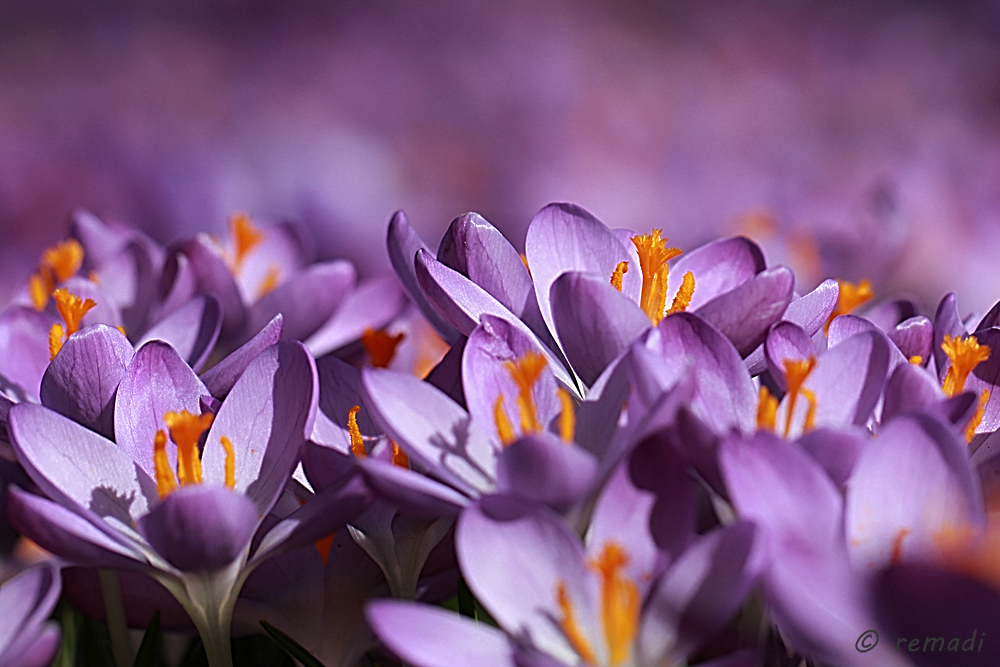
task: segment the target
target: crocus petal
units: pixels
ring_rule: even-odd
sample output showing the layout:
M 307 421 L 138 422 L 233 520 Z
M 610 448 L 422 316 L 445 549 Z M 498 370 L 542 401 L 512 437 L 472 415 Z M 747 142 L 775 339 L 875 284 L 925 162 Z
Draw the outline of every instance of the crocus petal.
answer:
M 888 333 L 901 323 L 918 315 L 918 307 L 914 302 L 908 299 L 894 299 L 896 300 L 881 301 L 875 305 L 863 311 L 863 317 L 877 326 L 882 331 Z
M 882 421 L 886 422 L 905 412 L 919 410 L 944 399 L 945 397 L 940 385 L 929 371 L 913 364 L 904 364 L 897 367 L 890 375 L 885 386 L 882 414 Z
M 816 356 L 816 351 L 807 332 L 794 323 L 783 321 L 773 326 L 768 334 L 764 347 L 764 352 L 768 369 L 776 383 L 782 390 L 786 390 L 785 379 L 785 362 L 805 360 Z
M 830 325 L 827 339 L 829 348 L 836 347 L 842 342 L 860 333 L 867 332 L 873 332 L 880 338 L 884 337 L 888 342 L 892 340 L 872 323 L 866 319 L 849 314 L 836 317 Z M 892 372 L 897 367 L 907 362 L 908 358 L 904 356 L 897 345 L 891 344 L 888 349 L 890 355 L 888 373 Z
M 231 442 L 235 459 L 236 490 L 245 493 L 254 501 L 260 516 L 264 516 L 274 504 L 299 460 L 300 447 L 312 430 L 318 397 L 318 384 L 315 363 L 302 344 L 294 341 L 286 341 L 265 349 L 247 368 L 233 388 L 213 422 L 206 441 L 202 460 L 205 482 L 222 485 L 225 481 L 226 453 L 220 443 L 223 436 Z
M 0 655 L 0 664 L 12 667 L 48 667 L 52 662 L 60 646 L 62 635 L 60 626 L 54 620 L 42 625 L 41 631 L 34 635 L 22 635 L 8 649 L 13 661 L 8 663 L 5 655 Z
M 235 280 L 229 269 L 222 260 L 209 246 L 207 241 L 201 237 L 196 237 L 181 244 L 177 250 L 185 254 L 194 277 L 198 293 L 215 295 L 222 307 L 223 317 L 221 337 L 227 340 L 242 333 L 247 317 L 247 311 Z
M 358 461 L 358 465 L 364 473 L 366 482 L 381 498 L 397 506 L 400 510 L 419 518 L 455 517 L 469 502 L 469 498 L 453 488 L 423 474 L 383 461 L 371 458 Z
M 645 608 L 639 642 L 643 664 L 668 664 L 671 658 L 676 660 L 688 655 L 700 645 L 718 634 L 725 626 L 743 602 L 765 565 L 765 552 L 756 539 L 756 529 L 751 523 L 742 522 L 713 531 L 692 544 L 661 579 Z
M 439 389 L 448 396 L 460 406 L 467 409 L 461 374 L 461 368 L 465 345 L 467 341 L 466 337 L 460 336 L 458 340 L 453 344 L 443 358 L 430 372 L 425 378 L 426 382 Z
M 936 538 L 949 527 L 982 525 L 984 519 L 980 491 L 966 460 L 965 445 L 955 429 L 930 416 L 918 414 L 897 418 L 883 427 L 876 442 L 864 449 L 848 482 L 845 522 L 854 561 L 861 566 L 881 566 L 901 557 L 919 557 L 939 553 Z
M 450 611 L 405 601 L 385 600 L 369 603 L 366 612 L 366 617 L 372 629 L 387 646 L 406 663 L 419 667 L 463 667 L 467 665 L 480 665 L 484 667 L 516 667 L 510 642 L 502 632 L 488 626 L 464 618 Z
M 501 627 L 513 636 L 520 637 L 544 652 L 572 661 L 575 655 L 563 634 L 552 621 L 553 616 L 558 617 L 557 586 L 561 581 L 578 612 L 578 622 L 587 630 L 589 615 L 583 612 L 594 608 L 580 541 L 552 511 L 541 505 L 526 505 L 521 501 L 508 496 L 488 496 L 467 508 L 459 518 L 456 529 L 456 550 L 461 568 L 472 591 Z
M 594 456 L 585 450 L 571 443 L 564 443 L 548 433 L 519 439 L 503 449 L 498 457 L 496 474 L 498 491 L 505 492 L 548 505 L 557 511 L 564 512 L 582 499 L 593 483 L 598 464 Z
M 485 431 L 471 418 L 467 412 L 436 388 L 410 375 L 387 370 L 365 368 L 362 373 L 362 380 L 369 400 L 365 402 L 375 413 L 377 422 L 383 427 L 390 437 L 401 445 L 409 457 L 437 477 L 470 496 L 491 492 L 495 487 L 497 447 Z
M 126 331 L 139 332 L 146 326 L 150 310 L 158 299 L 163 263 L 163 250 L 153 241 L 138 231 L 134 231 L 132 237 L 121 251 L 101 263 L 90 266 L 105 293 L 111 297 L 120 309 L 123 325 Z M 85 268 L 89 264 L 85 253 Z
M 150 316 L 153 321 L 157 321 L 187 303 L 198 294 L 198 279 L 190 260 L 185 254 L 174 252 L 165 258 L 160 279 L 164 295 L 161 303 L 151 308 Z
M 923 316 L 915 316 L 902 322 L 886 333 L 890 339 L 897 347 L 906 359 L 918 357 L 925 362 L 930 355 L 933 337 L 933 324 L 929 319 Z
M 39 405 L 23 403 L 13 407 L 9 414 L 9 426 L 13 445 L 20 461 L 32 479 L 50 498 L 69 507 L 86 508 L 98 516 L 110 516 L 128 526 L 146 513 L 158 497 L 155 483 L 126 452 L 107 439 L 64 417 Z
M 793 299 L 783 314 L 782 319 L 797 325 L 803 329 L 810 337 L 816 334 L 827 320 L 835 307 L 839 296 L 839 285 L 836 280 L 828 279 L 818 286 L 812 291 L 798 298 Z M 764 349 L 759 347 L 746 357 L 745 365 L 750 375 L 757 375 L 765 369 Z
M 139 530 L 154 549 L 169 563 L 183 572 L 214 572 L 230 564 L 247 549 L 258 524 L 257 510 L 251 498 L 222 486 L 205 484 L 184 486 L 174 491 L 150 512 L 138 521 Z
M 505 320 L 488 315 L 483 315 L 480 323 L 471 334 L 465 346 L 462 362 L 463 391 L 471 418 L 479 424 L 491 424 L 490 434 L 497 441 L 501 440 L 496 424 L 494 408 L 499 397 L 503 395 L 504 407 L 508 415 L 513 415 L 517 405 L 519 389 L 507 366 L 507 362 L 514 362 L 530 353 L 543 355 L 543 349 L 537 345 L 537 339 L 525 334 Z M 547 424 L 562 410 L 557 392 L 557 385 L 551 368 L 545 368 L 541 372 L 532 389 L 538 421 L 543 425 Z
M 670 268 L 671 281 L 669 287 L 668 304 L 672 300 L 681 283 L 680 278 L 688 271 L 692 272 L 695 280 L 695 291 L 687 309 L 694 311 L 715 298 L 734 289 L 765 269 L 766 265 L 763 253 L 757 244 L 745 237 L 735 237 L 711 242 L 680 256 Z
M 326 322 L 342 302 L 354 283 L 356 275 L 353 265 L 345 259 L 314 264 L 299 272 L 259 299 L 250 309 L 247 328 L 254 333 L 281 312 L 284 318 L 283 339 L 304 340 Z
M 631 260 L 631 256 L 613 232 L 586 210 L 571 204 L 558 203 L 548 205 L 535 215 L 530 224 L 525 238 L 525 250 L 539 307 L 549 331 L 556 332 L 553 310 L 550 299 L 552 285 L 558 276 L 567 271 L 587 272 L 610 279 L 619 262 Z M 638 275 L 638 265 L 632 265 L 633 272 Z
M 646 329 L 650 327 L 650 320 L 637 305 L 615 289 L 606 278 L 578 272 L 568 272 L 559 276 L 552 284 L 550 299 L 553 320 L 567 359 L 586 386 L 592 385 L 608 365 L 617 357 Z
M 437 260 L 464 275 L 481 287 L 521 320 L 544 341 L 550 337 L 537 303 L 531 276 L 516 250 L 498 230 L 481 216 L 474 212 L 455 218 L 443 236 L 437 252 Z
M 267 283 L 272 281 L 276 274 L 281 284 L 299 274 L 312 261 L 314 245 L 308 242 L 305 236 L 305 231 L 298 223 L 280 222 L 276 224 L 261 225 L 260 230 L 263 234 L 261 241 L 244 258 L 237 276 L 237 284 L 244 302 L 248 304 L 258 300 Z
M 104 263 L 113 256 L 121 251 L 136 231 L 131 228 L 112 222 L 104 222 L 92 213 L 84 209 L 77 209 L 70 215 L 70 235 L 81 243 L 85 252 L 85 258 L 96 266 Z
M 806 433 L 796 442 L 815 459 L 825 470 L 834 484 L 840 487 L 849 479 L 854 469 L 856 462 L 862 451 L 869 443 L 870 437 L 855 431 L 819 428 Z
M 188 614 L 172 594 L 155 579 L 142 571 L 117 569 L 127 623 L 130 628 L 142 629 L 147 627 L 155 611 L 160 611 L 160 629 L 193 632 L 195 628 Z M 102 622 L 106 622 L 106 608 L 104 604 L 99 570 L 92 567 L 70 567 L 63 570 L 64 594 L 67 600 L 86 615 Z
M 43 562 L 26 570 L 4 583 L 0 590 L 0 608 L 4 609 L 4 621 L 0 626 L 0 665 L 15 667 L 44 667 L 50 663 L 59 645 L 60 632 L 58 626 L 46 622 L 60 596 L 60 571 L 53 563 Z
M 359 285 L 345 297 L 336 311 L 323 325 L 306 339 L 306 346 L 314 356 L 318 357 L 338 349 L 359 339 L 367 328 L 381 329 L 403 313 L 408 304 L 407 298 L 395 277 L 386 276 L 365 281 Z
M 318 410 L 311 437 L 313 441 L 335 448 L 345 453 L 349 453 L 351 444 L 348 423 L 349 412 L 355 406 L 365 406 L 360 370 L 333 356 L 319 358 L 316 363 L 320 390 Z M 356 422 L 362 435 L 370 437 L 381 435 L 382 431 L 376 426 L 367 407 L 356 414 Z
M 780 319 L 791 301 L 794 284 L 794 275 L 788 267 L 780 266 L 759 273 L 745 282 L 705 303 L 695 311 L 698 315 L 714 326 L 730 340 L 742 356 L 746 356 L 763 342 L 769 327 Z
M 161 340 L 171 344 L 188 364 L 197 371 L 204 365 L 213 349 L 221 331 L 222 319 L 221 307 L 217 299 L 210 295 L 201 295 L 194 298 L 162 319 L 144 333 L 135 347 L 140 347 L 147 342 L 153 340 Z
M 278 314 L 250 340 L 203 374 L 200 378 L 213 397 L 221 400 L 227 395 L 246 368 L 261 351 L 280 340 L 283 324 L 282 316 Z
M 417 304 L 424 316 L 438 332 L 447 343 L 452 344 L 459 338 L 460 334 L 431 304 L 418 283 L 414 265 L 415 257 L 420 249 L 430 253 L 429 248 L 422 242 L 410 225 L 404 212 L 400 210 L 393 214 L 387 228 L 387 249 L 391 264 L 409 296 Z
M 646 516 L 646 527 L 639 534 L 649 533 L 657 548 L 670 560 L 676 558 L 690 542 L 694 534 L 696 505 L 695 493 L 685 467 L 675 451 L 659 438 L 649 438 L 638 445 L 627 462 L 628 481 L 622 480 L 619 487 L 607 487 L 599 501 L 592 530 L 606 522 L 597 512 L 607 512 L 616 507 L 610 516 L 628 514 L 622 505 L 623 501 L 645 507 L 645 502 L 637 501 L 634 494 L 653 492 L 652 505 L 638 512 L 639 516 Z M 627 525 L 624 516 L 620 517 L 621 526 Z M 622 529 L 611 525 L 607 531 Z M 609 503 L 603 510 L 600 505 Z
M 115 406 L 115 440 L 120 448 L 134 459 L 150 478 L 156 478 L 153 449 L 156 432 L 166 427 L 162 417 L 168 412 L 186 410 L 193 414 L 200 414 L 200 398 L 210 393 L 173 347 L 163 341 L 151 341 L 137 351 L 121 380 Z M 167 449 L 172 464 L 176 461 L 174 447 Z
M 54 321 L 50 315 L 38 312 L 29 307 L 13 306 L 0 313 L 0 375 L 20 388 L 25 400 L 38 397 L 42 376 L 50 361 L 50 353 L 48 347 L 49 330 Z
M 41 402 L 46 406 L 109 438 L 114 437 L 114 402 L 116 391 L 134 354 L 133 346 L 118 330 L 103 325 L 97 325 L 81 330 L 68 339 L 43 376 L 40 390 Z
M 803 384 L 814 392 L 817 402 L 815 425 L 835 427 L 848 424 L 860 425 L 866 422 L 877 404 L 889 367 L 892 351 L 897 352 L 882 332 L 874 329 L 856 335 L 833 347 L 820 357 L 819 363 Z M 799 407 L 804 410 L 804 402 L 800 402 Z

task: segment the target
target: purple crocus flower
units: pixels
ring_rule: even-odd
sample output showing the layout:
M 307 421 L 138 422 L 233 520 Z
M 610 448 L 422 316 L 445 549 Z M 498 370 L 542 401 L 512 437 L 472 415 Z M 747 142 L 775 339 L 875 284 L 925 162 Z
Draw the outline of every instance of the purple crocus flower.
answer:
M 313 423 L 316 402 L 315 364 L 300 343 L 283 343 L 267 348 L 246 368 L 213 418 L 199 406 L 208 391 L 169 345 L 151 342 L 137 353 L 119 387 L 115 424 L 116 443 L 42 406 L 24 403 L 11 409 L 9 426 L 16 453 L 31 478 L 51 500 L 13 489 L 10 498 L 11 519 L 22 533 L 71 562 L 91 566 L 135 569 L 147 572 L 169 590 L 187 610 L 205 642 L 211 665 L 229 665 L 229 626 L 236 595 L 250 571 L 265 558 L 325 535 L 363 508 L 369 497 L 355 479 L 330 489 L 268 531 L 252 553 L 251 540 L 297 464 L 300 447 Z M 203 455 L 199 456 L 198 441 L 210 423 Z M 168 452 L 164 421 L 177 448 Z
M 59 598 L 61 586 L 59 567 L 49 562 L 45 562 L 28 568 L 0 586 L 0 664 L 4 667 L 44 667 L 50 664 L 60 644 L 61 632 L 57 624 L 47 620 Z

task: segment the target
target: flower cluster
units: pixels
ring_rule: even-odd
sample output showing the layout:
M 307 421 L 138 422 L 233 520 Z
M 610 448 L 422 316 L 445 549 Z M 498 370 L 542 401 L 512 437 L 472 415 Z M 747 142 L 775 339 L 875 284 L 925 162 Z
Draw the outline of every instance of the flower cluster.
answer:
M 232 216 L 228 240 L 200 236 L 163 248 L 136 231 L 77 213 L 68 239 L 44 252 L 19 301 L 0 314 L 0 416 L 4 455 L 18 465 L 6 499 L 8 520 L 23 537 L 52 555 L 0 587 L 2 617 L 27 619 L 0 634 L 0 665 L 47 665 L 59 645 L 59 628 L 45 622 L 60 593 L 84 613 L 106 619 L 119 664 L 131 661 L 126 626 L 198 632 L 212 667 L 233 665 L 231 637 L 265 629 L 303 663 L 350 667 L 361 664 L 635 667 L 780 665 L 1000 664 L 1000 533 L 989 512 L 1000 506 L 1000 402 L 1000 304 L 980 320 L 960 317 L 954 293 L 945 297 L 931 319 L 908 300 L 876 302 L 870 284 L 829 280 L 800 295 L 790 268 L 770 265 L 754 241 L 737 236 L 684 252 L 668 246 L 662 230 L 613 230 L 573 204 L 552 204 L 534 216 L 521 253 L 476 213 L 456 218 L 434 253 L 416 235 L 401 212 L 388 223 L 387 246 L 397 276 L 359 284 L 345 261 L 311 262 L 293 225 L 259 226 L 243 214 Z M 975 632 L 984 637 L 969 651 L 947 643 Z

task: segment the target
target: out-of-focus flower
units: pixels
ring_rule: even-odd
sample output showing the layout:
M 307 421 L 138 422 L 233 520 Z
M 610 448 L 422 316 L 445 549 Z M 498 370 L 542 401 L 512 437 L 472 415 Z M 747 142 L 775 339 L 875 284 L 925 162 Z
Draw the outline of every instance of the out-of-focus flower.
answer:
M 0 648 L 0 665 L 7 667 L 45 667 L 51 663 L 60 644 L 61 631 L 57 623 L 47 620 L 59 599 L 61 584 L 59 567 L 50 562 L 45 562 L 30 567 L 4 583 L 0 587 Z

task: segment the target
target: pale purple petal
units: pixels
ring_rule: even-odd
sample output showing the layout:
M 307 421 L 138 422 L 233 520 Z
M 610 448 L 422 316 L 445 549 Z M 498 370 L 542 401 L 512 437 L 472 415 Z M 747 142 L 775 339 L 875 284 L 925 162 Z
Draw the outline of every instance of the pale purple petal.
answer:
M 785 379 L 785 362 L 806 360 L 817 355 L 808 333 L 794 323 L 783 321 L 773 326 L 764 345 L 764 353 L 771 376 L 782 390 L 786 390 Z
M 305 230 L 295 223 L 281 222 L 273 225 L 262 225 L 258 228 L 263 234 L 261 241 L 243 259 L 238 276 L 238 285 L 245 303 L 250 304 L 259 298 L 264 285 L 275 273 L 282 284 L 304 270 L 313 257 L 314 244 L 310 243 L 304 238 Z
M 26 399 L 29 397 L 37 399 L 43 374 L 50 361 L 48 342 L 49 331 L 55 320 L 50 314 L 37 312 L 31 307 L 13 306 L 0 313 L 0 373 L 6 381 L 13 383 L 18 386 Z
M 870 444 L 870 436 L 859 431 L 819 428 L 810 431 L 799 438 L 797 444 L 810 454 L 825 470 L 836 486 L 842 487 L 851 476 L 857 460 L 864 448 Z
M 115 407 L 115 440 L 120 448 L 135 460 L 151 479 L 156 476 L 153 452 L 154 439 L 158 430 L 166 430 L 164 415 L 168 412 L 178 412 L 185 410 L 193 414 L 200 414 L 201 397 L 209 392 L 191 369 L 170 345 L 161 341 L 151 341 L 138 350 L 132 359 L 121 381 Z M 172 464 L 176 460 L 174 448 L 168 446 L 167 451 Z
M 85 258 L 92 267 L 102 264 L 121 251 L 136 232 L 133 228 L 114 222 L 105 222 L 92 213 L 84 209 L 77 209 L 70 215 L 70 235 L 81 243 L 85 252 Z
M 409 303 L 395 276 L 386 276 L 372 279 L 360 284 L 344 298 L 332 316 L 305 340 L 306 346 L 314 356 L 318 357 L 338 349 L 348 344 L 356 342 L 367 329 L 382 329 L 403 313 Z
M 196 484 L 181 487 L 169 495 L 156 507 L 138 521 L 139 530 L 154 549 L 169 563 L 183 572 L 213 572 L 227 566 L 249 548 L 251 539 L 258 524 L 257 510 L 252 500 L 246 496 L 223 486 Z
M 496 470 L 498 491 L 543 503 L 560 512 L 565 512 L 582 499 L 592 486 L 597 468 L 596 457 L 572 443 L 566 443 L 549 434 L 540 434 L 519 439 L 503 449 L 498 457 Z
M 836 280 L 828 279 L 815 288 L 812 292 L 792 300 L 781 319 L 800 326 L 810 337 L 817 334 L 829 317 L 837 302 L 839 295 L 839 285 Z M 751 375 L 757 375 L 765 369 L 764 349 L 758 346 L 745 360 L 745 365 Z
M 319 358 L 316 363 L 319 383 L 319 399 L 317 416 L 310 438 L 316 442 L 333 447 L 343 452 L 350 452 L 350 435 L 348 429 L 349 412 L 355 406 L 363 407 L 356 415 L 356 421 L 362 436 L 373 437 L 381 434 L 364 402 L 360 370 L 333 356 Z
M 418 667 L 466 667 L 472 665 L 484 667 L 516 667 L 511 643 L 503 633 L 489 626 L 464 618 L 453 612 L 407 601 L 386 600 L 369 603 L 366 616 L 372 629 L 387 646 L 406 663 Z
M 472 420 L 468 413 L 435 387 L 410 375 L 387 370 L 365 368 L 361 376 L 369 399 L 366 403 L 376 415 L 376 420 L 385 430 L 391 438 L 400 444 L 411 459 L 437 477 L 468 495 L 477 495 L 490 492 L 495 488 L 497 446 L 482 427 Z
M 44 374 L 41 382 L 40 395 L 42 404 L 109 438 L 114 437 L 114 401 L 117 389 L 134 355 L 134 350 L 130 342 L 118 330 L 102 325 L 96 325 L 79 331 L 67 340 Z
M 147 342 L 153 340 L 162 340 L 172 345 L 187 364 L 197 371 L 204 365 L 212 351 L 221 331 L 222 317 L 220 304 L 213 295 L 201 295 L 194 298 L 159 321 L 146 331 L 135 346 L 140 347 Z
M 227 356 L 221 361 L 203 374 L 200 378 L 206 387 L 215 398 L 222 399 L 227 395 L 246 368 L 261 351 L 280 340 L 283 324 L 283 317 L 279 314 L 248 342 Z
M 933 337 L 933 326 L 931 321 L 923 316 L 915 316 L 902 322 L 886 333 L 890 339 L 898 348 L 906 359 L 919 356 L 923 363 L 929 359 Z
M 319 391 L 315 363 L 301 343 L 288 341 L 267 348 L 249 365 L 224 402 L 209 431 L 202 460 L 205 482 L 223 484 L 225 477 L 225 451 L 220 443 L 221 437 L 227 437 L 232 445 L 235 457 L 236 490 L 249 496 L 254 502 L 261 516 L 265 515 L 276 501 L 298 462 L 301 445 L 312 431 Z
M 988 433 L 1000 429 L 1000 329 L 992 328 L 976 332 L 975 337 L 979 343 L 990 348 L 990 355 L 987 360 L 977 365 L 966 381 L 965 390 L 973 392 L 978 396 L 985 390 L 990 390 L 990 396 L 984 408 L 982 420 L 976 429 L 976 433 Z M 945 365 L 941 367 L 945 373 L 951 361 L 946 361 Z
M 250 332 L 256 332 L 280 313 L 284 317 L 283 340 L 304 340 L 315 332 L 330 318 L 354 285 L 356 274 L 352 264 L 344 259 L 314 264 L 290 277 L 258 300 L 250 309 L 247 327 Z
M 552 285 L 550 299 L 553 320 L 563 349 L 570 364 L 586 386 L 592 385 L 608 365 L 625 350 L 640 333 L 651 326 L 649 319 L 636 304 L 615 289 L 606 278 L 578 272 L 568 272 L 559 276 Z
M 609 522 L 607 530 L 598 529 L 595 534 L 623 530 L 628 523 L 625 518 L 626 512 L 621 502 L 631 496 L 643 509 L 629 521 L 646 519 L 641 534 L 648 533 L 658 549 L 671 561 L 677 557 L 689 543 L 694 535 L 696 516 L 696 501 L 694 488 L 685 466 L 676 453 L 668 444 L 656 438 L 649 438 L 637 446 L 626 464 L 629 473 L 627 482 L 623 480 L 617 490 L 606 489 L 599 503 L 613 503 L 602 511 L 618 506 L 609 516 L 620 515 L 620 527 Z M 646 509 L 646 502 L 635 500 L 632 489 L 643 495 L 651 491 L 653 503 Z M 596 513 L 592 530 L 608 522 Z M 631 541 L 633 549 L 646 538 L 638 537 Z M 606 497 L 610 493 L 617 494 Z
M 885 387 L 881 421 L 886 422 L 903 413 L 925 408 L 944 399 L 944 394 L 939 383 L 931 372 L 919 366 L 907 363 L 899 366 L 891 373 Z
M 178 251 L 184 253 L 189 261 L 189 265 L 195 280 L 196 288 L 198 293 L 215 295 L 222 307 L 223 317 L 221 337 L 226 340 L 234 336 L 239 336 L 243 330 L 247 319 L 247 311 L 233 275 L 223 261 L 209 246 L 207 241 L 199 236 L 181 243 Z
M 873 330 L 855 335 L 824 353 L 804 384 L 815 393 L 817 403 L 815 425 L 836 427 L 849 424 L 862 425 L 867 421 L 879 399 L 892 357 L 891 352 L 899 354 L 880 330 Z M 805 410 L 805 401 L 799 401 L 800 409 Z
M 871 322 L 884 332 L 888 333 L 905 320 L 913 318 L 919 314 L 918 308 L 914 302 L 908 299 L 897 299 L 888 301 L 882 301 L 863 311 L 863 317 Z
M 358 461 L 358 466 L 363 472 L 367 484 L 383 499 L 399 507 L 401 511 L 419 518 L 436 518 L 446 516 L 456 516 L 469 502 L 469 498 L 451 487 L 415 471 L 387 462 L 371 458 Z
M 461 374 L 461 369 L 465 346 L 468 339 L 460 335 L 458 340 L 451 346 L 443 358 L 430 372 L 425 378 L 426 382 L 438 388 L 463 408 L 467 408 Z
M 769 327 L 780 319 L 791 301 L 795 281 L 793 272 L 785 266 L 779 266 L 759 273 L 743 283 L 705 303 L 694 312 L 714 326 L 730 340 L 742 356 L 748 355 L 763 342 Z M 695 295 L 699 290 L 696 282 Z
M 669 290 L 667 303 L 671 302 L 681 284 L 683 275 L 690 271 L 695 278 L 695 290 L 688 309 L 694 312 L 708 302 L 746 282 L 766 268 L 766 263 L 762 252 L 757 244 L 745 237 L 735 237 L 711 242 L 682 255 L 670 266 Z

